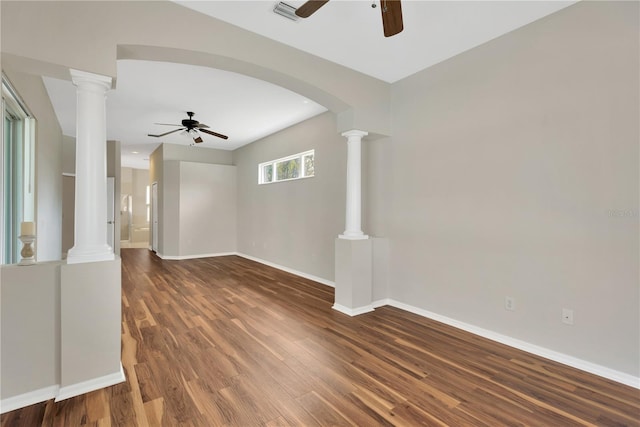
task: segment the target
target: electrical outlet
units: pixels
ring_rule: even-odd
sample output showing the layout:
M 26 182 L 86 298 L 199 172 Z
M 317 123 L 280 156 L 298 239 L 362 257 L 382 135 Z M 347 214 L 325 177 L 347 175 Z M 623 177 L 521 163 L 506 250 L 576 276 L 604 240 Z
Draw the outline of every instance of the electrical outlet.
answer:
M 515 311 L 516 308 L 515 303 L 515 299 L 512 297 L 508 296 L 506 297 L 505 298 L 505 309 L 511 311 Z
M 572 309 L 563 308 L 562 311 L 562 322 L 566 324 L 573 325 L 574 321 L 574 314 Z

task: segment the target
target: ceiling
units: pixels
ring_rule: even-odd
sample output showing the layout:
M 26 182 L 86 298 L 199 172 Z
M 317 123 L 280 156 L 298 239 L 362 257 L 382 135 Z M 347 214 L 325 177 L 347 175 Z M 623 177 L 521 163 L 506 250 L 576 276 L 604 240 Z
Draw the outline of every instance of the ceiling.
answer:
M 159 123 L 180 125 L 182 120 L 188 118 L 186 111 L 195 112 L 194 119 L 209 126 L 209 130 L 226 135 L 230 138 L 225 140 L 201 133 L 203 141 L 198 147 L 232 150 L 326 111 L 326 108 L 300 95 L 276 85 L 244 75 L 212 68 L 162 62 L 131 60 L 119 60 L 117 66 L 117 87 L 107 93 L 107 139 L 121 141 L 122 166 L 148 170 L 150 153 L 161 143 L 193 145 L 195 141 L 188 135 L 178 132 L 160 138 L 148 137 L 147 133 L 160 134 L 182 127 L 176 127 L 154 124 Z M 45 77 L 44 82 L 64 135 L 74 136 L 76 132 L 76 87 L 69 81 Z
M 373 9 L 371 0 L 332 0 L 309 18 L 295 22 L 274 13 L 275 1 L 234 1 L 176 1 L 176 3 L 387 82 L 391 83 L 566 7 L 576 1 L 442 1 L 402 0 L 404 32 L 386 39 L 383 35 L 379 6 Z M 147 133 L 158 134 L 174 129 L 169 126 L 160 126 L 153 123 L 180 123 L 188 110 L 196 113 L 194 119 L 210 126 L 210 130 L 230 136 L 227 141 L 206 135 L 199 147 L 226 149 L 232 150 L 326 111 L 324 107 L 295 93 L 267 82 L 227 71 L 181 64 L 144 61 L 122 60 L 118 62 L 116 88 L 107 94 L 107 138 L 121 141 L 122 166 L 147 169 L 149 154 L 162 142 L 191 145 L 194 140 L 180 132 L 160 138 L 147 137 Z M 68 81 L 43 78 L 64 135 L 75 136 L 75 87 Z M 291 0 L 285 2 L 296 7 L 305 2 Z
M 232 24 L 390 83 L 401 79 L 575 3 L 577 1 L 526 1 L 522 0 L 482 1 L 446 1 L 402 0 L 404 30 L 396 36 L 384 38 L 379 2 L 371 0 L 331 0 L 310 17 L 295 22 L 272 12 L 278 1 L 190 1 L 174 0 L 176 3 Z M 284 0 L 286 4 L 298 7 L 306 1 Z

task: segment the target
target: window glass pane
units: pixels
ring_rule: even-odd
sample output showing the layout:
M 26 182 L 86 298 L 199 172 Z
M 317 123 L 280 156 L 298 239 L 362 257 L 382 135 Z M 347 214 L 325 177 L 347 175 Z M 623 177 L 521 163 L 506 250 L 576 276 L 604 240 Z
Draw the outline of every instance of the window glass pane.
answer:
M 314 149 L 304 152 L 258 164 L 258 184 L 276 183 L 282 181 L 286 181 L 315 176 L 314 161 Z
M 314 155 L 311 154 L 304 157 L 304 175 L 305 177 L 314 176 Z
M 272 182 L 273 178 L 273 166 L 274 165 L 270 164 L 269 165 L 265 165 L 263 168 L 263 182 L 267 183 L 268 182 Z
M 297 159 L 293 159 L 277 163 L 277 180 L 293 179 L 299 177 L 300 165 L 300 158 L 295 158 Z

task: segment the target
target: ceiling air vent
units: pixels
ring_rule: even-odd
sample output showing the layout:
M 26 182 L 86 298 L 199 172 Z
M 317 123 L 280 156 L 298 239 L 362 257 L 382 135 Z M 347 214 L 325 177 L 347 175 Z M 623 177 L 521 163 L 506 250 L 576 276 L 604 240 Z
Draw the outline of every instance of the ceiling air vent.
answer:
M 283 2 L 278 2 L 275 7 L 273 11 L 278 14 L 287 18 L 294 21 L 296 21 L 300 18 L 295 14 L 296 8 Z

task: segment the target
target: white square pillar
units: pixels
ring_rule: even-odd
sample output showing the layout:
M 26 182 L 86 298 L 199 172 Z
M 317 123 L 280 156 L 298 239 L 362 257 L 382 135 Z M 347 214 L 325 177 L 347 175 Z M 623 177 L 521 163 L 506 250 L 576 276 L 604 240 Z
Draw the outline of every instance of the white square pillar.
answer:
M 372 302 L 372 239 L 366 239 L 354 240 L 339 238 L 335 239 L 335 296 L 334 309 L 350 316 L 354 316 L 373 311 Z

